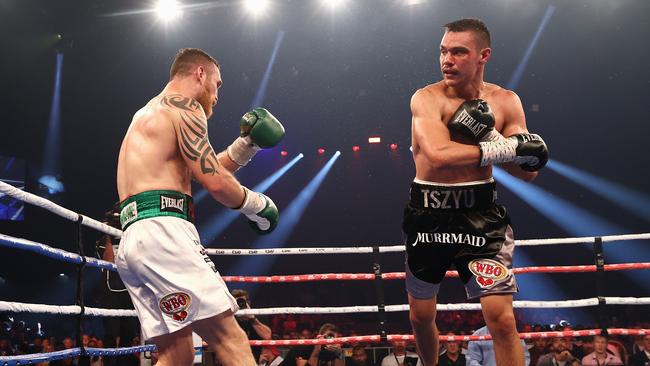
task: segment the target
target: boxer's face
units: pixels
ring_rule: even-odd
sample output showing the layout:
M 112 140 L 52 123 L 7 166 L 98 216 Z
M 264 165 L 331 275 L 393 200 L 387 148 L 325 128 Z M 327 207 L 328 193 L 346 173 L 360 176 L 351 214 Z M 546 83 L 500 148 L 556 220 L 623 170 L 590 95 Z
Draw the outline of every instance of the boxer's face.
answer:
M 489 58 L 491 50 L 490 48 L 481 48 L 480 42 L 477 35 L 472 31 L 454 32 L 447 31 L 444 35 L 440 45 L 440 65 L 443 79 L 448 86 L 454 87 L 466 85 L 472 81 L 481 67 L 486 63 Z
M 203 108 L 206 115 L 206 119 L 209 119 L 213 113 L 212 108 L 218 103 L 218 90 L 222 83 L 220 71 L 215 64 L 211 64 L 205 68 L 203 77 L 201 77 L 203 90 L 197 99 Z

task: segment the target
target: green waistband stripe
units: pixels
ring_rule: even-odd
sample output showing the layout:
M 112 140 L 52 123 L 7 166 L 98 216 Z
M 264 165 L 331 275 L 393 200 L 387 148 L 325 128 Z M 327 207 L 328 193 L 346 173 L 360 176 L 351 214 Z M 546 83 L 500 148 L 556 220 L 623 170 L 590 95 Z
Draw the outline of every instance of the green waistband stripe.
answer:
M 177 217 L 192 222 L 194 221 L 194 213 L 192 197 L 181 192 L 169 190 L 153 190 L 139 193 L 128 198 L 120 204 L 120 222 L 123 230 L 135 222 L 143 219 L 155 217 L 166 216 Z

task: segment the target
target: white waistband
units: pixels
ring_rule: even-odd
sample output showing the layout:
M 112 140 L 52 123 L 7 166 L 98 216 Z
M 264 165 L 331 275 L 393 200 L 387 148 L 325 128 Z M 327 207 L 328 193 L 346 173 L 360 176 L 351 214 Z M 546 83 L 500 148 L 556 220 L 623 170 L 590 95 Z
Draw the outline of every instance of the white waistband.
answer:
M 494 178 L 490 176 L 490 178 L 483 180 L 455 183 L 443 183 L 427 181 L 421 180 L 417 178 L 414 178 L 413 182 L 417 183 L 418 184 L 428 185 L 445 186 L 465 186 L 483 184 L 490 183 L 494 182 Z

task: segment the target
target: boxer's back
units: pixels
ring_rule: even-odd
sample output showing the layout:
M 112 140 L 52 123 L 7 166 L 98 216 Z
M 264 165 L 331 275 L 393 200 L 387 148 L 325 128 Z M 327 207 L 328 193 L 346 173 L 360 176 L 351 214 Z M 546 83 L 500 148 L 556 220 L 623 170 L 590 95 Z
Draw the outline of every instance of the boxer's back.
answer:
M 416 177 L 422 180 L 441 183 L 455 183 L 484 180 L 490 178 L 492 175 L 491 167 L 469 166 L 437 169 L 432 165 L 424 154 L 420 150 L 416 134 L 412 134 L 413 136 L 412 142 L 413 154 L 416 170 Z M 439 121 L 446 126 L 457 109 L 465 100 L 460 98 L 454 98 L 446 95 L 444 83 L 440 82 L 424 87 L 430 100 L 426 102 L 433 104 L 437 116 L 439 113 Z M 501 95 L 505 90 L 496 85 L 486 83 L 485 95 L 481 95 L 481 98 L 487 101 L 494 112 L 495 118 L 495 130 L 502 131 L 504 124 L 504 104 Z M 475 144 L 464 137 L 449 131 L 451 140 L 456 142 L 471 145 Z
M 149 190 L 157 190 L 161 189 L 178 191 L 190 195 L 191 191 L 191 173 L 180 154 L 173 124 L 168 114 L 169 112 L 160 107 L 160 96 L 157 96 L 135 114 L 121 146 L 118 160 L 117 181 L 119 197 L 121 201 L 132 195 Z

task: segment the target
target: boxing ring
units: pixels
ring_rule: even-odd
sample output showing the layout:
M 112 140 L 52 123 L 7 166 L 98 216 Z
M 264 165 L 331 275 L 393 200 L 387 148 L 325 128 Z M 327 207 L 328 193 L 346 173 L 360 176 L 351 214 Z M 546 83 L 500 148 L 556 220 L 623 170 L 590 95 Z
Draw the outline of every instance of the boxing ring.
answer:
M 404 280 L 404 272 L 382 273 L 379 259 L 382 253 L 402 252 L 406 249 L 401 245 L 367 247 L 232 249 L 205 249 L 209 255 L 228 256 L 273 255 L 373 255 L 372 273 L 333 273 L 263 276 L 222 276 L 226 282 L 273 283 L 328 281 L 374 281 L 377 305 L 365 306 L 318 307 L 288 307 L 262 308 L 239 310 L 235 315 L 312 314 L 377 313 L 379 334 L 325 339 L 312 339 L 249 341 L 252 346 L 286 346 L 299 345 L 369 343 L 383 343 L 394 340 L 413 340 L 413 335 L 389 334 L 386 325 L 386 313 L 391 312 L 406 312 L 409 308 L 407 304 L 391 305 L 385 304 L 382 283 L 388 280 Z M 0 245 L 28 251 L 78 266 L 76 304 L 63 306 L 0 301 L 0 312 L 23 312 L 77 316 L 77 340 L 81 340 L 83 318 L 88 316 L 101 317 L 136 317 L 135 309 L 105 309 L 84 306 L 83 283 L 83 269 L 88 268 L 117 271 L 113 263 L 84 255 L 81 231 L 83 226 L 119 238 L 122 232 L 87 216 L 72 211 L 43 198 L 21 190 L 0 181 L 0 193 L 42 208 L 75 223 L 75 238 L 79 253 L 72 253 L 40 243 L 0 233 Z M 516 274 L 541 273 L 568 273 L 595 272 L 597 294 L 592 298 L 558 301 L 513 301 L 514 308 L 560 308 L 597 307 L 599 311 L 599 324 L 605 325 L 604 311 L 608 305 L 650 305 L 650 297 L 608 297 L 601 293 L 605 272 L 614 271 L 650 269 L 650 262 L 639 263 L 605 264 L 602 245 L 613 242 L 650 239 L 650 233 L 611 236 L 526 240 L 516 240 L 516 247 L 569 244 L 593 245 L 595 264 L 591 265 L 523 267 L 511 269 Z M 96 348 L 78 347 L 60 351 L 14 356 L 0 356 L 0 366 L 25 365 L 80 356 L 114 356 L 155 350 L 154 344 L 133 347 L 111 348 Z M 582 337 L 602 334 L 635 336 L 650 334 L 650 329 L 601 328 L 581 330 L 520 333 L 521 339 L 568 337 Z M 459 311 L 480 310 L 480 303 L 461 303 L 457 304 L 437 304 L 438 311 Z M 458 341 L 489 340 L 491 336 L 450 336 L 440 335 L 440 341 Z M 458 277 L 457 271 L 448 271 L 446 277 Z

